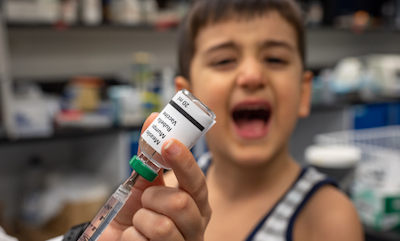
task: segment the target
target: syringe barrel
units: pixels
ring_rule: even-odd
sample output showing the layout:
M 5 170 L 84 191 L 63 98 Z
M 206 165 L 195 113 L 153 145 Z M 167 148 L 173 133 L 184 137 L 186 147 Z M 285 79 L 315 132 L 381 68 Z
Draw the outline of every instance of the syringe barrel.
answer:
M 131 194 L 131 191 L 124 188 L 123 185 L 120 185 L 118 189 L 115 191 L 113 195 L 119 202 L 124 203 L 125 203 L 127 199 L 128 199 Z
M 108 200 L 87 228 L 80 237 L 77 241 L 96 241 L 100 236 L 105 229 L 118 213 L 125 203 L 131 194 L 131 191 L 124 188 L 121 184 L 118 189 L 114 193 Z

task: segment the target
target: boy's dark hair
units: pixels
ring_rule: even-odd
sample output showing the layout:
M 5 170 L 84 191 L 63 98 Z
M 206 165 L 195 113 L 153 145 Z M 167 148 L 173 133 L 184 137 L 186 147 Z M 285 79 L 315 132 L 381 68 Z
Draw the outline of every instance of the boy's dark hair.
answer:
M 195 40 L 201 28 L 206 26 L 212 24 L 236 17 L 241 18 L 250 18 L 257 17 L 272 11 L 276 11 L 293 26 L 297 34 L 299 51 L 304 68 L 305 62 L 305 33 L 301 10 L 299 6 L 292 0 L 195 0 L 192 4 L 191 8 L 181 24 L 179 34 L 178 59 L 179 74 L 190 81 L 190 68 L 191 62 L 195 53 Z

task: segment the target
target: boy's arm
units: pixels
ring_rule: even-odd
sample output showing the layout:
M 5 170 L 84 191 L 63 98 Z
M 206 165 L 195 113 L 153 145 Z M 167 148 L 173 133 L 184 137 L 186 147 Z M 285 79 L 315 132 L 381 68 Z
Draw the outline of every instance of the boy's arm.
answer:
M 355 208 L 347 196 L 343 193 L 332 186 L 325 186 L 318 191 L 305 207 L 295 224 L 294 231 L 294 237 L 299 238 L 298 240 L 318 241 L 322 240 L 327 241 L 360 241 L 365 240 L 362 226 Z

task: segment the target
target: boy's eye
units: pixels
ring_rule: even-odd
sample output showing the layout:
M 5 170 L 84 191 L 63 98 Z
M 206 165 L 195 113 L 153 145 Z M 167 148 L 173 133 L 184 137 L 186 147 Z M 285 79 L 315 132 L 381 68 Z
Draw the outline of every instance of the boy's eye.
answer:
M 235 67 L 237 62 L 237 59 L 233 58 L 225 58 L 227 59 L 223 59 L 211 62 L 210 66 L 213 68 L 215 68 L 217 70 L 226 71 L 224 70 L 229 70 Z
M 266 58 L 265 61 L 266 63 L 273 64 L 285 64 L 288 62 L 280 58 L 269 57 L 271 58 Z
M 235 63 L 237 61 L 234 59 L 225 59 L 217 61 L 216 61 L 211 64 L 214 66 L 222 66 Z

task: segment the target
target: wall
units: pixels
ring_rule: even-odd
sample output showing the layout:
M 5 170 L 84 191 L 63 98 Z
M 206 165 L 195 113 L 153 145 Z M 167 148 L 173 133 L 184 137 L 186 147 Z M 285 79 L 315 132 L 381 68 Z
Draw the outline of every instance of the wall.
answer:
M 347 30 L 322 29 L 320 30 L 309 30 L 308 33 L 307 45 L 308 49 L 308 66 L 315 68 L 321 68 L 333 66 L 337 61 L 345 57 L 363 55 L 371 53 L 400 54 L 400 33 L 393 31 L 377 30 L 373 30 L 360 34 L 355 34 Z
M 74 74 L 89 74 L 112 75 L 129 67 L 132 53 L 136 51 L 147 51 L 153 53 L 152 65 L 156 69 L 168 66 L 176 67 L 177 31 L 157 32 L 147 29 L 137 29 L 120 27 L 76 28 L 64 31 L 56 31 L 46 27 L 16 27 L 9 30 L 9 37 L 11 57 L 12 75 L 17 78 L 48 78 L 69 77 Z M 400 34 L 390 31 L 371 31 L 361 34 L 355 34 L 347 30 L 321 29 L 321 30 L 309 30 L 307 44 L 308 66 L 315 69 L 333 66 L 339 60 L 344 57 L 354 55 L 362 55 L 370 53 L 400 53 Z
M 9 36 L 11 56 L 12 75 L 16 78 L 24 78 L 41 77 L 50 78 L 69 77 L 74 74 L 96 74 L 109 76 L 127 68 L 132 60 L 132 53 L 139 51 L 147 51 L 154 54 L 152 60 L 152 65 L 157 69 L 167 66 L 176 66 L 176 60 L 175 55 L 177 38 L 175 32 L 156 32 L 149 30 L 132 29 L 121 27 L 78 28 L 65 31 L 57 31 L 44 27 L 40 28 L 20 28 L 10 29 Z

